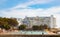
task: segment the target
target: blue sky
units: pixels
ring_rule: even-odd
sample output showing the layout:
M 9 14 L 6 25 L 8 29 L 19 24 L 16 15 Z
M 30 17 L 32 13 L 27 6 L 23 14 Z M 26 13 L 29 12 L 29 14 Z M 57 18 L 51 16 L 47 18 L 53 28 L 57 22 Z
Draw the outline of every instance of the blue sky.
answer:
M 53 1 L 52 0 L 49 2 L 49 0 L 45 0 L 45 3 L 44 0 L 42 0 L 42 3 L 41 0 L 36 0 L 35 2 L 34 0 L 32 1 L 32 0 L 2 0 L 2 1 L 0 1 L 1 3 L 0 3 L 0 10 L 8 9 L 8 8 L 11 8 L 17 6 L 18 4 L 24 4 L 24 3 L 27 3 L 30 4 L 30 5 L 27 6 L 27 7 L 30 7 L 31 9 L 38 9 L 38 8 L 43 8 L 44 9 L 44 8 L 50 8 L 50 7 L 60 6 L 59 2 L 60 3 L 60 0 L 56 0 L 56 1 L 54 0 Z M 41 3 L 38 3 L 40 1 Z M 37 1 L 37 2 L 36 1 Z M 31 2 L 32 2 L 32 3 Z M 36 2 L 36 3 L 35 3 Z M 47 3 L 46 2 L 47 2 Z M 31 4 L 30 3 L 31 3 Z
M 3 17 L 11 17 L 24 18 L 26 16 L 30 16 L 28 17 L 33 16 L 47 16 L 54 15 L 55 19 L 56 17 L 56 22 L 58 23 L 56 23 L 58 28 L 59 27 L 60 27 L 59 23 L 60 25 L 60 16 L 59 18 L 60 14 L 60 0 L 0 0 L 0 16 Z

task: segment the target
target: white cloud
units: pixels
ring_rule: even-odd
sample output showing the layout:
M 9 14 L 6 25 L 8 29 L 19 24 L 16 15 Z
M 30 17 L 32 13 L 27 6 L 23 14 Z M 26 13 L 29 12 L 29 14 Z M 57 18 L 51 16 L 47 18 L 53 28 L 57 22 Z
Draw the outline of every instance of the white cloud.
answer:
M 36 16 L 45 15 L 58 14 L 60 11 L 60 7 L 50 7 L 52 8 L 44 9 L 13 9 L 6 11 L 2 11 L 3 14 L 7 15 L 16 16 L 20 15 L 21 16 Z
M 42 4 L 49 3 L 55 0 L 31 0 L 31 3 L 34 4 Z
M 11 9 L 18 8 L 30 8 L 27 6 L 31 5 L 36 4 L 44 4 L 53 2 L 55 0 L 28 0 L 30 1 L 20 4 L 19 4 L 13 8 Z

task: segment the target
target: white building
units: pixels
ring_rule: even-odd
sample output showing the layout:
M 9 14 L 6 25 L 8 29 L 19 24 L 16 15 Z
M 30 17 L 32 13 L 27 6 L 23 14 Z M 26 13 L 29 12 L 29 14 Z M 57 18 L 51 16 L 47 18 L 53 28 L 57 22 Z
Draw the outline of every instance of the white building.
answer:
M 25 17 L 22 22 L 23 24 L 27 25 L 28 28 L 30 28 L 34 25 L 39 25 L 37 26 L 42 25 L 44 25 L 45 24 L 52 28 L 54 28 L 56 24 L 56 20 L 53 16 L 52 14 L 50 17 L 37 17 L 39 16 L 35 17 Z
M 18 24 L 19 22 L 18 26 L 20 26 L 22 24 L 22 20 L 24 19 L 18 18 L 17 17 Z

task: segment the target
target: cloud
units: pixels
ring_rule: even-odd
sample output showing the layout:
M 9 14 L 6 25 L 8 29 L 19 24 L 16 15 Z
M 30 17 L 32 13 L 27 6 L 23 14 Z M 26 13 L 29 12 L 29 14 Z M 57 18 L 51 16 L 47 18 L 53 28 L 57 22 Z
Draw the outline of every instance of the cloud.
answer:
M 10 16 L 36 16 L 45 15 L 49 15 L 54 14 L 52 15 L 59 14 L 60 12 L 60 7 L 56 6 L 58 7 L 53 7 L 46 9 L 13 9 L 4 11 L 0 11 L 4 14 Z
M 31 0 L 31 2 L 29 3 L 36 4 L 42 4 L 49 3 L 55 0 Z
M 47 9 L 43 12 L 48 12 L 48 14 L 59 14 L 60 10 L 60 6 L 56 6 L 58 7 L 52 7 L 48 9 Z
M 27 6 L 37 4 L 44 4 L 53 2 L 55 0 L 30 0 L 27 2 L 19 4 L 14 7 L 13 6 L 13 10 L 15 8 L 30 8 Z

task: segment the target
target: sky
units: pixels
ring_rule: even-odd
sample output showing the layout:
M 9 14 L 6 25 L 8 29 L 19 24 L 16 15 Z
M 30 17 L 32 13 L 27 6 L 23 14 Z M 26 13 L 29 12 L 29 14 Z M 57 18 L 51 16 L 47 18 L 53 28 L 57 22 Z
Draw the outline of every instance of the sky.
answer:
M 26 16 L 30 17 L 34 16 L 32 17 L 39 16 L 49 16 L 54 15 L 54 16 L 56 19 L 56 23 L 57 27 L 60 27 L 60 0 L 0 0 L 0 17 L 10 17 L 23 18 Z

